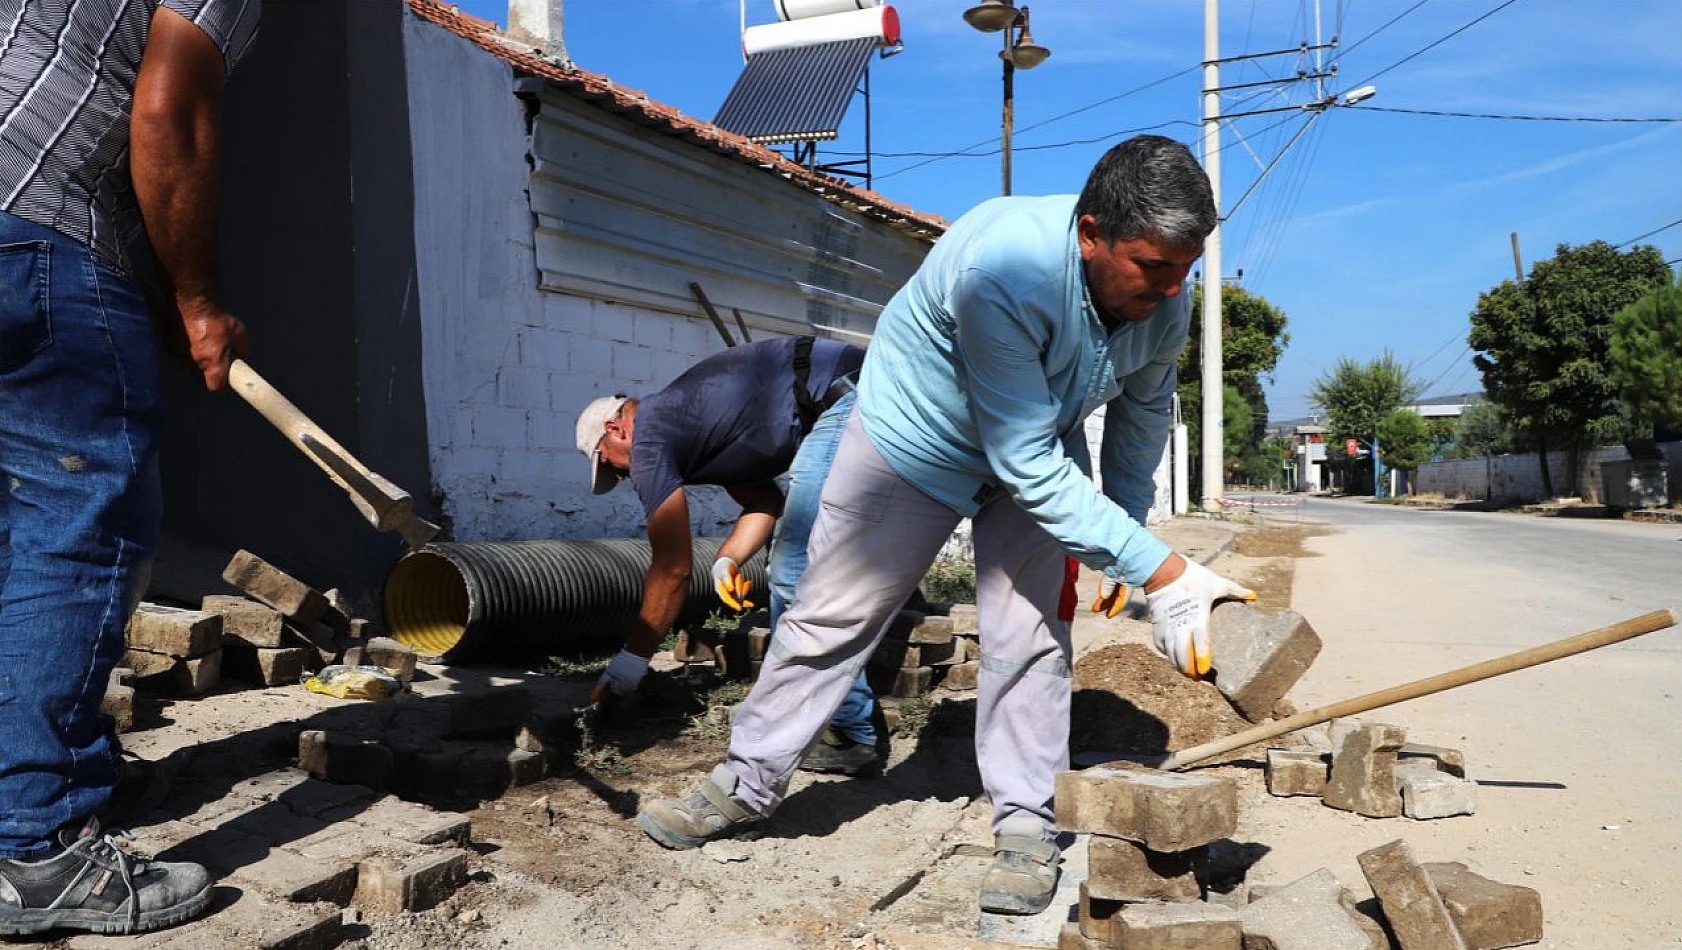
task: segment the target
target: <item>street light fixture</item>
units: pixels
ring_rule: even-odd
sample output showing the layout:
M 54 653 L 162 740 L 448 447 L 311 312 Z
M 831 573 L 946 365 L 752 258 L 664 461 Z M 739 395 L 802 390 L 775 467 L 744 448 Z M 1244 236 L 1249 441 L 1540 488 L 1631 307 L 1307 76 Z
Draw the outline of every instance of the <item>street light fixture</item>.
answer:
M 1014 73 L 1016 69 L 1032 69 L 1044 62 L 1050 55 L 1050 50 L 1034 41 L 1029 28 L 1029 7 L 1016 8 L 1009 0 L 983 0 L 963 13 L 965 21 L 981 32 L 1003 32 L 1003 48 L 999 55 L 1003 64 L 1003 98 L 1001 144 L 1001 194 L 1009 196 L 1012 192 L 1012 138 L 1014 119 Z

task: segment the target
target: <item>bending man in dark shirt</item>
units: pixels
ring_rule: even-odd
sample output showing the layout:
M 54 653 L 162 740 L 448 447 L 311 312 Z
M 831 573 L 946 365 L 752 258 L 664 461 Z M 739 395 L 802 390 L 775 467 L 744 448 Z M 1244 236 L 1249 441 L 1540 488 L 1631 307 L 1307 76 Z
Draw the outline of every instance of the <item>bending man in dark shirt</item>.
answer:
M 624 648 L 612 659 L 597 688 L 621 694 L 635 690 L 646 673 L 649 660 L 681 610 L 690 578 L 692 555 L 689 510 L 684 485 L 721 485 L 743 509 L 721 549 L 713 570 L 714 585 L 727 605 L 739 606 L 747 586 L 737 568 L 770 540 L 771 627 L 773 631 L 807 563 L 806 545 L 823 486 L 853 401 L 852 383 L 863 360 L 863 350 L 836 342 L 805 337 L 772 339 L 733 348 L 704 359 L 665 388 L 642 399 L 613 396 L 594 399 L 578 417 L 577 445 L 591 460 L 594 493 L 603 494 L 628 477 L 645 508 L 652 555 L 641 612 Z M 830 725 L 808 749 L 802 768 L 856 774 L 879 766 L 878 737 L 872 722 L 875 701 L 861 670 Z M 791 477 L 787 502 L 774 480 L 786 472 Z

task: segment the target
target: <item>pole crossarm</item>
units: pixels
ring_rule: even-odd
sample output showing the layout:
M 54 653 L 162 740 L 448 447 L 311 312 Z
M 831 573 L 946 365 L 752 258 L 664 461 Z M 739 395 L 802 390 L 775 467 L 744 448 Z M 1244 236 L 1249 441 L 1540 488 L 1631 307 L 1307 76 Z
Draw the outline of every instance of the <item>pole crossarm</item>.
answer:
M 1335 66 L 1329 70 L 1322 72 L 1305 72 L 1301 71 L 1290 77 L 1230 85 L 1220 86 L 1208 91 L 1221 92 L 1287 84 L 1302 81 L 1330 78 L 1337 76 L 1337 70 Z
M 1287 49 L 1256 53 L 1224 58 L 1205 59 L 1200 65 L 1207 66 L 1217 66 L 1225 63 L 1236 62 L 1281 55 L 1298 55 L 1313 51 L 1325 49 L 1335 49 L 1339 41 L 1334 37 L 1331 43 L 1310 45 L 1305 41 L 1299 46 Z

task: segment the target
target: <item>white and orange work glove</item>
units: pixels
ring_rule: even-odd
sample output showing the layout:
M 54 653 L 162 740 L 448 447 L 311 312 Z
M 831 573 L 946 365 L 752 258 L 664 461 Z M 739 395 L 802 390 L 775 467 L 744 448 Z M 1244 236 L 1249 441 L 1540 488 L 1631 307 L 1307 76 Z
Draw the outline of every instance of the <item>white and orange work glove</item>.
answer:
M 1116 617 L 1125 607 L 1130 595 L 1130 590 L 1127 586 L 1105 575 L 1101 580 L 1097 597 L 1091 606 L 1091 612 L 1104 614 L 1110 619 Z
M 608 693 L 621 696 L 635 692 L 649 670 L 649 659 L 623 649 L 612 658 L 591 694 L 591 701 L 596 702 Z
M 1210 612 L 1215 601 L 1227 598 L 1254 600 L 1257 594 L 1211 571 L 1197 562 L 1187 559 L 1182 576 L 1153 593 L 1147 593 L 1155 646 L 1183 675 L 1198 680 L 1212 668 L 1212 649 L 1209 633 Z
M 732 558 L 720 557 L 713 563 L 712 576 L 716 592 L 725 605 L 739 612 L 751 610 L 754 604 L 745 598 L 751 587 L 751 583 L 747 577 L 740 572 L 737 564 Z

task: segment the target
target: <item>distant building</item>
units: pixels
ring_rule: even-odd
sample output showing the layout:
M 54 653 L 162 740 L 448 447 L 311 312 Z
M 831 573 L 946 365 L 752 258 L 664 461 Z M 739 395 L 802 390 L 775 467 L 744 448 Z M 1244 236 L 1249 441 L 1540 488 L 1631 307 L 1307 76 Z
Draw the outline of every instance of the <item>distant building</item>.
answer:
M 1292 426 L 1291 437 L 1293 449 L 1294 472 L 1292 488 L 1297 491 L 1310 492 L 1320 492 L 1326 483 L 1325 476 L 1326 458 L 1325 427 L 1315 424 L 1297 424 Z

